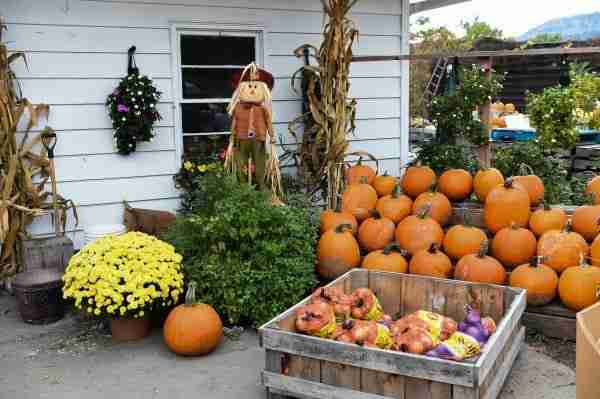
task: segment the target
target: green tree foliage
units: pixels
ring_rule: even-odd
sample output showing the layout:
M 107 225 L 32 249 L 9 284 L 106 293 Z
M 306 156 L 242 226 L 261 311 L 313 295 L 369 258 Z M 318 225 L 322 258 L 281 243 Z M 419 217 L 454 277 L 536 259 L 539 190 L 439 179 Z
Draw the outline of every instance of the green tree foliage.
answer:
M 541 33 L 528 40 L 528 44 L 551 43 L 555 43 L 562 42 L 563 40 L 562 35 L 559 33 Z
M 480 21 L 478 17 L 471 21 L 462 21 L 461 24 L 462 28 L 465 30 L 465 34 L 462 40 L 467 46 L 471 46 L 478 40 L 484 38 L 493 38 L 500 39 L 504 37 L 502 30 L 494 28 L 487 23 L 481 20 Z

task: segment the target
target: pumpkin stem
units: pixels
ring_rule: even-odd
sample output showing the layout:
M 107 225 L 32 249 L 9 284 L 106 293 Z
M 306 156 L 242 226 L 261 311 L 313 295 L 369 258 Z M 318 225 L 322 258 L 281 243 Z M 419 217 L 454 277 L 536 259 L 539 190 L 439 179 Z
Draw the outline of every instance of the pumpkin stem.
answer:
M 437 243 L 432 243 L 429 248 L 428 251 L 430 254 L 435 254 L 439 251 L 440 247 Z
M 368 184 L 368 178 L 366 176 L 362 176 L 359 181 L 362 184 Z
M 335 231 L 336 233 L 341 234 L 349 230 L 353 230 L 352 225 L 345 223 L 346 224 L 341 224 L 336 226 Z
M 390 255 L 393 251 L 398 253 L 406 257 L 408 253 L 408 252 L 402 249 L 399 244 L 395 243 L 391 243 L 386 246 L 383 251 L 383 254 L 387 256 L 388 255 Z
M 484 258 L 487 256 L 489 249 L 489 242 L 487 239 L 481 242 L 480 249 L 477 256 L 480 258 Z
M 395 199 L 399 198 L 401 194 L 401 189 L 400 184 L 396 184 L 393 191 L 392 192 L 391 196 Z
M 357 162 L 356 166 L 361 166 L 362 164 L 363 159 L 362 156 L 360 156 Z
M 467 208 L 464 208 L 463 221 L 464 219 L 463 225 L 466 227 L 472 227 L 471 218 L 470 214 Z
M 510 227 L 512 230 L 516 230 L 520 229 L 521 226 L 517 223 L 513 221 L 510 223 Z
M 388 177 L 389 175 L 388 171 L 386 170 L 382 176 L 384 177 Z
M 419 218 L 424 219 L 428 217 L 431 211 L 432 206 L 431 203 L 429 203 L 425 205 L 418 210 L 417 215 Z
M 185 299 L 185 304 L 189 306 L 193 305 L 197 303 L 196 298 L 196 293 L 197 283 L 194 281 L 190 281 L 187 288 Z
M 379 211 L 376 209 L 370 209 L 369 212 L 370 217 L 376 219 L 376 220 L 381 219 L 381 215 Z
M 572 219 L 568 219 L 566 224 L 563 230 L 564 233 L 568 233 L 572 232 Z
M 514 181 L 512 177 L 505 180 L 504 187 L 507 189 L 512 189 L 514 186 Z
M 535 268 L 539 267 L 540 263 L 542 263 L 544 259 L 544 257 L 542 256 L 533 256 L 530 262 L 530 266 L 534 268 Z

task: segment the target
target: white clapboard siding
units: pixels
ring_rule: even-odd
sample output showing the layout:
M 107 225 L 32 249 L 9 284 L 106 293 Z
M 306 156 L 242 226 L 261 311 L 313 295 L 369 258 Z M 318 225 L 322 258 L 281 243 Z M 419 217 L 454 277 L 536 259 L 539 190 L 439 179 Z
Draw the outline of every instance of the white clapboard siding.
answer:
M 384 119 L 356 120 L 356 129 L 353 135 L 349 135 L 348 139 L 351 141 L 358 141 L 384 139 L 398 139 L 400 132 L 400 118 L 388 118 Z M 286 123 L 279 123 L 274 125 L 277 135 L 279 141 L 284 144 L 291 144 L 296 142 L 296 140 L 289 131 L 288 124 Z M 297 132 L 301 135 L 303 131 L 300 126 Z
M 386 61 L 384 62 L 364 62 L 352 63 L 350 69 L 350 77 L 366 77 L 370 78 L 383 77 L 401 77 L 400 61 Z M 304 59 L 291 55 L 283 55 L 279 56 L 271 56 L 268 60 L 268 66 L 277 78 L 291 78 L 295 72 L 299 70 L 304 64 Z M 311 59 L 311 64 L 316 65 L 315 61 Z M 382 53 L 381 55 L 386 55 Z
M 385 78 L 380 77 L 376 78 L 350 78 L 350 89 L 349 96 L 353 98 L 363 99 L 364 98 L 400 98 L 400 78 Z M 291 86 L 291 79 L 277 79 L 273 91 L 273 100 L 280 100 L 301 99 L 301 94 L 296 93 Z M 297 80 L 296 87 L 298 88 L 301 82 Z
M 400 141 L 398 137 L 394 139 L 384 139 L 361 141 L 351 141 L 349 144 L 349 148 L 348 152 L 359 151 L 364 151 L 372 155 L 378 159 L 396 157 L 400 150 Z
M 322 35 L 318 34 L 275 33 L 269 33 L 269 41 L 268 54 L 273 55 L 293 55 L 293 51 L 298 47 L 305 44 L 310 44 L 317 47 L 322 43 Z M 361 36 L 355 43 L 354 51 L 355 55 L 394 55 L 399 54 L 401 46 L 401 36 L 366 36 Z

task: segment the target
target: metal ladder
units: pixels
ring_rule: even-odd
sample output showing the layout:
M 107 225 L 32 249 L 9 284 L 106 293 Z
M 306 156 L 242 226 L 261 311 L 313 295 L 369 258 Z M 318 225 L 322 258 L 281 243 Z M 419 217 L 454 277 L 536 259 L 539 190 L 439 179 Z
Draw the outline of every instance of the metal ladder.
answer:
M 431 77 L 426 87 L 424 94 L 424 98 L 427 105 L 429 106 L 434 97 L 438 94 L 438 91 L 443 80 L 449 60 L 448 58 L 439 58 L 435 66 Z

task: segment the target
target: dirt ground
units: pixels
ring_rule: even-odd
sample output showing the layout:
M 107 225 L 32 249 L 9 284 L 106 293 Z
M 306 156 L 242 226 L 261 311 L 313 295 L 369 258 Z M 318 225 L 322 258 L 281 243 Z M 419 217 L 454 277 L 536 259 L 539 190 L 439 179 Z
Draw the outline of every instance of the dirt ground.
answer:
M 576 365 L 576 345 L 574 341 L 570 341 L 547 337 L 542 334 L 527 331 L 526 341 L 530 348 L 531 349 L 539 353 L 543 354 L 564 365 L 574 370 Z

